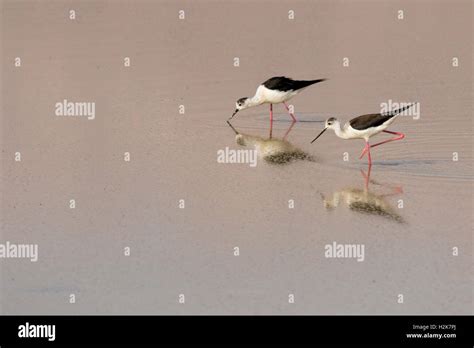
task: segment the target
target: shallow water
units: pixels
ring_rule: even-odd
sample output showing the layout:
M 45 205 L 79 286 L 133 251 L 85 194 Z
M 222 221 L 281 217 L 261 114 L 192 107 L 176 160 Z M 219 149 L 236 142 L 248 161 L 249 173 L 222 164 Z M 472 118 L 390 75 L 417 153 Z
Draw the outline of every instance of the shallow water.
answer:
M 249 314 L 472 314 L 472 51 L 470 2 L 427 4 L 423 2 L 283 2 L 252 4 L 253 12 L 241 9 L 249 2 L 178 2 L 15 3 L 3 2 L 2 61 L 9 62 L 21 54 L 23 68 L 3 67 L 2 156 L 1 242 L 39 243 L 39 261 L 1 259 L 0 306 L 4 314 L 120 313 L 137 314 Z M 282 140 L 292 123 L 281 105 L 276 105 L 271 139 L 282 141 L 257 160 L 258 165 L 217 163 L 217 150 L 253 148 L 236 144 L 236 133 L 226 124 L 237 98 L 253 93 L 257 85 L 269 77 L 282 74 L 302 79 L 326 77 L 330 80 L 307 89 L 291 101 L 299 120 Z M 370 180 L 366 159 L 358 160 L 364 141 L 339 139 L 329 131 L 311 145 L 329 115 L 344 119 L 378 111 L 387 99 L 420 102 L 421 118 L 399 117 L 390 129 L 405 133 L 406 139 L 373 148 Z M 264 141 L 270 137 L 267 105 L 239 112 L 231 123 L 237 131 Z M 96 120 L 57 118 L 53 104 L 64 99 L 97 102 Z M 334 242 L 365 245 L 364 261 L 325 257 L 325 246 Z M 78 19 L 72 24 L 65 16 L 71 5 L 78 9 Z M 402 5 L 408 16 L 403 23 L 396 20 L 396 10 Z M 450 64 L 452 55 L 460 57 L 460 66 L 454 69 Z M 186 21 L 177 20 L 177 10 L 186 8 Z M 131 56 L 132 67 L 123 69 L 123 56 Z M 15 151 L 22 151 L 22 163 L 12 161 Z M 298 15 L 291 23 L 287 18 L 289 7 Z M 342 67 L 342 57 L 350 57 L 350 68 Z M 186 304 L 178 304 L 178 294 L 186 294 Z M 76 304 L 68 304 L 70 293 L 76 294 Z M 124 151 L 131 153 L 131 162 L 123 161 Z M 241 67 L 232 66 L 235 56 L 240 57 Z M 295 294 L 295 304 L 288 304 L 288 294 Z M 68 209 L 71 198 L 76 199 L 76 209 Z M 122 255 L 125 247 L 131 247 L 130 257 Z M 459 247 L 459 256 L 452 256 L 452 247 Z M 397 295 L 404 294 L 404 304 L 397 303 Z M 185 114 L 179 114 L 179 105 L 185 105 Z M 453 162 L 453 152 L 458 152 L 459 160 Z M 178 208 L 182 198 L 186 208 Z

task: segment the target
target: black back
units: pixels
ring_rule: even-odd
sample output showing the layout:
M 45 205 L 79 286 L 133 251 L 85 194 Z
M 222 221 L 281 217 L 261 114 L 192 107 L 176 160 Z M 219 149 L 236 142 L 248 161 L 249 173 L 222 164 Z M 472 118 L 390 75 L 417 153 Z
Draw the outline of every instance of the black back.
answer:
M 397 110 L 392 111 L 382 114 L 369 114 L 360 116 L 350 120 L 351 127 L 357 130 L 362 130 L 370 128 L 375 127 L 381 126 L 383 124 L 387 121 L 414 105 L 414 103 Z
M 374 127 L 377 127 L 381 125 L 396 115 L 386 115 L 386 116 L 379 114 L 366 114 L 368 115 L 363 115 L 350 120 L 350 123 L 351 127 L 358 130 L 362 130 Z
M 283 76 L 278 77 L 273 77 L 269 79 L 262 84 L 269 89 L 281 91 L 285 91 L 298 90 L 319 82 L 325 81 L 327 79 L 307 80 L 293 80 Z

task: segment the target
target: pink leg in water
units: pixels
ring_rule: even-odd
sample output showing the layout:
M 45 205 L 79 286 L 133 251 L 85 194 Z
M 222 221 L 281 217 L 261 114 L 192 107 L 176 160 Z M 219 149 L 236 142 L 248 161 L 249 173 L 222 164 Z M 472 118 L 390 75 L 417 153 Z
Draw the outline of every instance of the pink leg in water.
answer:
M 272 134 L 273 118 L 273 113 L 272 104 L 270 104 L 270 125 L 269 138 L 272 138 Z
M 368 148 L 367 152 L 368 158 L 369 170 L 370 170 L 372 163 L 371 158 L 370 147 L 371 147 L 367 141 L 367 150 Z
M 366 141 L 366 144 L 359 158 L 360 160 L 367 152 L 368 156 L 369 166 L 369 171 L 370 169 L 371 164 L 372 166 L 370 150 L 371 147 L 368 141 Z
M 283 137 L 283 138 L 285 141 L 287 137 L 291 131 L 296 122 L 294 121 L 293 120 L 290 126 Z
M 368 190 L 370 179 L 371 170 L 371 166 L 369 165 L 368 169 L 368 173 L 366 175 L 365 172 L 362 170 L 360 170 L 365 180 L 365 186 L 366 190 Z
M 291 113 L 289 108 L 285 102 L 283 102 L 283 103 L 287 110 L 289 114 L 292 118 L 295 123 L 297 120 L 294 115 L 295 114 Z

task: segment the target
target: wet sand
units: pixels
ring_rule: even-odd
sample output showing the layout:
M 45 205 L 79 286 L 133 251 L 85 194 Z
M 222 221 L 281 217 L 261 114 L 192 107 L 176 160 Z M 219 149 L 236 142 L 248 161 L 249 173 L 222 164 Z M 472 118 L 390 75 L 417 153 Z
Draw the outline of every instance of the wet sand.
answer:
M 5 314 L 472 314 L 472 3 L 466 1 L 444 2 L 387 2 L 251 1 L 153 2 L 50 2 L 46 3 L 2 1 L 1 235 L 0 242 L 39 243 L 39 261 L 1 259 L 0 310 Z M 300 79 L 329 78 L 323 83 L 310 87 L 292 100 L 298 121 L 285 140 L 311 157 L 312 161 L 295 158 L 286 163 L 273 163 L 260 159 L 255 169 L 246 164 L 217 163 L 217 150 L 250 148 L 236 143 L 236 134 L 225 122 L 234 110 L 235 99 L 253 94 L 258 84 L 278 74 Z M 327 117 L 349 118 L 380 111 L 380 104 L 389 100 L 420 102 L 421 118 L 399 117 L 389 129 L 406 133 L 406 139 L 374 148 L 370 182 L 365 189 L 366 159 L 358 160 L 364 141 L 341 140 L 328 132 L 310 146 Z M 237 131 L 266 140 L 269 134 L 268 105 L 241 111 L 231 123 Z M 96 119 L 55 117 L 54 104 L 62 99 L 96 102 Z M 365 261 L 325 258 L 324 247 L 332 242 L 365 244 Z M 272 138 L 282 138 L 291 125 L 282 105 L 276 105 Z M 75 22 L 66 18 L 71 7 L 78 11 Z M 186 20 L 178 20 L 178 10 L 186 9 Z M 131 57 L 131 68 L 122 67 L 125 56 Z M 17 55 L 22 59 L 21 69 L 12 65 Z M 178 304 L 178 294 L 186 294 L 186 304 Z M 399 9 L 406 11 L 403 22 L 396 18 Z M 452 56 L 459 57 L 459 67 L 451 67 Z M 350 58 L 350 67 L 342 67 L 343 56 Z M 70 293 L 76 294 L 76 304 L 68 304 Z M 17 150 L 23 155 L 20 163 L 13 160 Z M 288 10 L 295 10 L 295 20 L 288 20 Z M 240 57 L 240 67 L 233 67 L 233 57 Z M 76 199 L 76 209 L 69 209 L 69 199 Z M 404 294 L 404 304 L 397 304 L 397 294 Z M 287 303 L 289 293 L 296 295 L 294 304 Z M 131 162 L 123 161 L 124 151 L 131 154 Z M 130 257 L 122 255 L 126 246 L 131 247 Z M 459 247 L 459 256 L 452 256 L 452 247 Z M 287 208 L 290 198 L 296 203 L 294 209 Z M 460 154 L 457 163 L 452 160 L 453 152 Z M 179 113 L 179 105 L 185 105 L 185 115 Z M 177 207 L 184 198 L 185 210 Z M 232 254 L 238 245 L 240 256 Z

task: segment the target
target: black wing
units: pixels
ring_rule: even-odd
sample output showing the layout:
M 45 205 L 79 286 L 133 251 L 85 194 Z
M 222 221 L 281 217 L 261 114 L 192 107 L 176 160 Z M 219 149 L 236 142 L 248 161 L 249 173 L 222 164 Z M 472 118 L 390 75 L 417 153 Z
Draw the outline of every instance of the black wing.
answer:
M 357 130 L 362 130 L 370 128 L 375 127 L 381 126 L 383 124 L 387 121 L 396 116 L 400 113 L 406 110 L 415 104 L 415 103 L 408 105 L 399 109 L 382 114 L 369 114 L 360 116 L 350 120 L 351 127 Z
M 306 87 L 319 82 L 325 81 L 327 79 L 307 80 L 308 81 L 302 80 L 293 80 L 283 76 L 278 77 L 273 77 L 269 79 L 262 84 L 269 89 L 281 91 L 285 91 L 296 90 Z
M 351 127 L 357 130 L 362 130 L 367 129 L 373 127 L 377 127 L 381 125 L 396 115 L 389 115 L 385 116 L 380 114 L 366 114 L 368 115 L 363 115 L 350 120 L 350 123 Z

